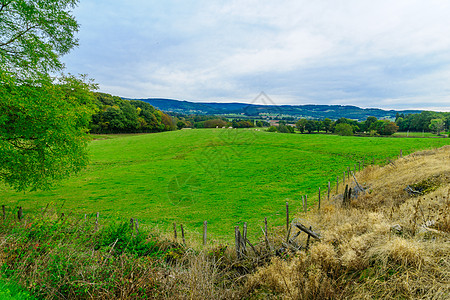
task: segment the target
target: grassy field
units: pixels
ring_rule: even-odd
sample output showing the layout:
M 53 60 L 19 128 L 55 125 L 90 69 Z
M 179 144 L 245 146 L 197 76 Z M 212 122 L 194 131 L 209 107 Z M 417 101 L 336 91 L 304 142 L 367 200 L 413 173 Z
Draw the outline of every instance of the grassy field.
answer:
M 91 165 L 79 175 L 63 182 L 53 190 L 42 192 L 18 193 L 0 188 L 0 201 L 11 209 L 21 205 L 25 211 L 40 208 L 50 204 L 62 212 L 93 215 L 97 210 L 102 218 L 138 218 L 141 224 L 151 225 L 163 231 L 171 230 L 173 222 L 184 223 L 188 238 L 200 240 L 203 221 L 208 220 L 208 237 L 219 240 L 231 240 L 234 236 L 234 226 L 248 221 L 250 235 L 259 235 L 265 216 L 271 225 L 283 225 L 285 201 L 289 201 L 292 214 L 300 209 L 301 195 L 309 194 L 310 203 L 315 201 L 319 187 L 325 190 L 329 179 L 335 187 L 337 174 L 342 180 L 342 173 L 348 166 L 353 167 L 359 161 L 385 163 L 387 157 L 396 157 L 402 148 L 404 155 L 420 149 L 436 148 L 450 143 L 450 139 L 341 137 L 332 135 L 282 134 L 250 130 L 207 129 L 203 130 L 185 130 L 153 134 L 138 135 L 94 140 L 90 143 Z

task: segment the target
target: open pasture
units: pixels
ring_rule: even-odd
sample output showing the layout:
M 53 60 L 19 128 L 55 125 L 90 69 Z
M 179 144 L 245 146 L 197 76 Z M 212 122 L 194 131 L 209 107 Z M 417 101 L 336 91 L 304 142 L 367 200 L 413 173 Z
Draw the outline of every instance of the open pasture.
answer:
M 93 140 L 90 145 L 91 163 L 87 169 L 51 190 L 25 193 L 17 193 L 2 187 L 0 191 L 1 202 L 11 209 L 21 205 L 25 211 L 44 207 L 48 204 L 61 212 L 92 215 L 99 211 L 101 219 L 122 219 L 137 218 L 140 223 L 155 227 L 163 231 L 171 230 L 173 222 L 184 224 L 187 238 L 201 240 L 203 221 L 208 220 L 208 238 L 225 241 L 229 241 L 234 238 L 234 226 L 248 222 L 250 236 L 260 235 L 265 216 L 271 226 L 284 224 L 285 202 L 289 201 L 291 214 L 301 210 L 301 196 L 308 194 L 309 204 L 316 202 L 318 187 L 326 191 L 328 180 L 335 190 L 337 175 L 342 180 L 343 172 L 347 167 L 358 168 L 358 162 L 373 163 L 385 163 L 387 158 L 396 158 L 402 148 L 403 156 L 420 149 L 436 148 L 450 143 L 450 139 L 438 138 L 427 139 L 417 138 L 346 137 L 318 134 L 282 134 L 244 129 L 202 129 L 148 134 Z

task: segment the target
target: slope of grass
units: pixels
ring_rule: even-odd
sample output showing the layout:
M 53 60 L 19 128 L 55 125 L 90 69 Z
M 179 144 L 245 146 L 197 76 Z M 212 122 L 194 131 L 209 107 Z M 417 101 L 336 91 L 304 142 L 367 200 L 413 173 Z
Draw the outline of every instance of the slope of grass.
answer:
M 337 174 L 342 181 L 342 172 L 349 166 L 353 168 L 358 161 L 385 163 L 387 157 L 396 157 L 402 148 L 404 155 L 416 150 L 439 147 L 450 143 L 450 139 L 379 138 L 345 137 L 326 135 L 279 134 L 252 130 L 235 130 L 214 129 L 210 130 L 189 130 L 113 138 L 91 141 L 90 148 L 92 162 L 88 169 L 66 181 L 51 191 L 26 193 L 15 193 L 3 187 L 0 192 L 0 199 L 9 209 L 21 205 L 25 210 L 38 209 L 54 202 L 60 211 L 93 214 L 99 210 L 101 218 L 117 219 L 132 217 L 165 231 L 171 228 L 173 222 L 183 223 L 188 237 L 199 240 L 204 219 L 208 221 L 208 236 L 213 239 L 231 240 L 234 235 L 234 225 L 248 222 L 250 236 L 258 234 L 265 216 L 272 225 L 283 225 L 284 203 L 289 200 L 291 212 L 300 211 L 301 195 L 309 194 L 310 203 L 316 200 L 318 187 L 325 189 L 329 180 L 334 187 Z

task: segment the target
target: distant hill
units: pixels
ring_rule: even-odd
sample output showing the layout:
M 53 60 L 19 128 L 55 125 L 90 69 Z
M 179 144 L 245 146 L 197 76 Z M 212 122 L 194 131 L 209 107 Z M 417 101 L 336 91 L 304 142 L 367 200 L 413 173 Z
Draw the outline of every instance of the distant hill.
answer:
M 263 114 L 274 116 L 275 115 L 286 117 L 323 119 L 325 118 L 338 119 L 342 117 L 358 120 L 364 120 L 369 116 L 373 116 L 379 119 L 394 119 L 397 113 L 410 114 L 422 112 L 418 110 L 385 110 L 374 108 L 361 108 L 354 106 L 332 105 L 265 105 L 238 103 L 203 103 L 157 98 L 150 98 L 148 99 L 135 99 L 146 102 L 159 109 L 166 112 L 173 112 L 185 114 L 225 115 L 241 115 L 251 117 L 259 116 Z

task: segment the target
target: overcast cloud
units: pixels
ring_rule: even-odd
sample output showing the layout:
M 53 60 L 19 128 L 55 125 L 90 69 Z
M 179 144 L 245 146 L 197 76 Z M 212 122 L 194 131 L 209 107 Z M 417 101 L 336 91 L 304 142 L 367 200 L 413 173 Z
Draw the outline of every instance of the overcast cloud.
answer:
M 74 13 L 81 26 L 79 34 L 80 46 L 64 58 L 68 72 L 88 74 L 100 84 L 101 91 L 128 98 L 143 98 L 158 97 L 192 101 L 239 102 L 251 102 L 262 90 L 278 104 L 337 104 L 398 109 L 429 109 L 450 111 L 450 1 L 379 0 L 375 1 L 358 0 L 314 1 L 217 1 L 81 0 Z

